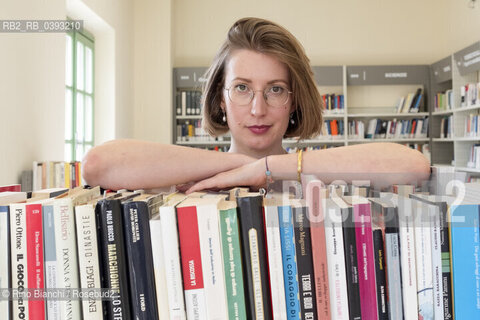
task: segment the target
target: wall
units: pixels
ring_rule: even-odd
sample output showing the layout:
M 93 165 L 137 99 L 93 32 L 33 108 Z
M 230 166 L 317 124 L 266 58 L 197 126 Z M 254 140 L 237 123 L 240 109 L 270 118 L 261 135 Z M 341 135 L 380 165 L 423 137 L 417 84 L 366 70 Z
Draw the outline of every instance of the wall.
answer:
M 138 139 L 150 140 L 165 143 L 171 143 L 171 126 L 172 110 L 171 106 L 172 92 L 171 82 L 172 76 L 171 38 L 172 8 L 171 0 L 156 1 L 152 0 L 145 0 L 135 2 L 134 13 L 135 26 L 134 31 L 134 96 L 135 116 L 134 137 Z
M 32 33 L 0 33 L 0 73 L 0 185 L 17 183 L 21 171 L 32 167 L 32 161 L 42 159 L 63 159 L 64 149 L 64 120 L 65 82 L 65 35 L 61 33 L 36 34 Z M 65 2 L 61 0 L 37 1 L 2 1 L 0 13 L 0 19 L 65 19 Z

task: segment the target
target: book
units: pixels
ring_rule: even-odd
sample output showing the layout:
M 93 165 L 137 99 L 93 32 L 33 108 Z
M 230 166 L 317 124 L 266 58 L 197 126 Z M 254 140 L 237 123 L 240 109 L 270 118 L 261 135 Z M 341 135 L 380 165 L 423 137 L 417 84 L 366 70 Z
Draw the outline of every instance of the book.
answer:
M 242 267 L 239 229 L 237 211 L 237 207 L 235 201 L 221 201 L 219 207 L 220 228 L 222 249 L 223 264 L 225 276 L 225 283 L 228 308 L 228 319 L 234 319 L 238 320 L 246 318 L 245 293 L 243 285 L 244 283 Z M 279 235 L 276 245 L 271 243 L 268 237 L 269 231 L 269 226 L 267 218 L 267 207 L 265 207 L 265 211 L 267 227 L 267 242 L 270 248 L 272 244 L 279 248 Z M 277 253 L 277 258 L 281 259 L 281 251 L 278 255 L 278 251 L 272 248 L 273 254 Z M 273 284 L 271 281 L 272 289 L 272 305 L 274 300 L 273 289 Z M 269 266 L 272 267 L 269 254 Z M 282 309 L 278 309 L 278 313 L 282 313 Z M 278 217 L 277 219 L 277 231 L 278 229 Z M 275 317 L 275 319 L 280 318 L 282 317 Z M 285 303 L 282 305 L 285 307 Z
M 307 186 L 305 194 L 308 208 L 308 217 L 310 222 L 311 234 L 311 241 L 316 293 L 316 304 L 318 317 L 322 319 L 330 319 L 330 304 L 329 291 L 327 257 L 325 240 L 324 209 L 325 200 L 328 194 L 326 189 L 320 181 L 311 181 Z
M 381 229 L 375 228 L 373 231 L 374 257 L 375 257 L 375 276 L 377 295 L 378 315 L 379 319 L 384 319 L 388 320 L 389 318 L 387 302 L 387 285 L 386 281 L 385 260 L 385 253 L 384 246 L 383 233 Z
M 311 246 L 311 240 L 310 223 L 308 219 L 308 209 L 304 200 L 291 200 L 292 205 L 294 228 L 295 243 L 297 267 L 299 288 L 300 303 L 301 315 L 302 319 L 318 319 L 317 312 L 315 305 L 316 299 L 312 251 Z
M 150 217 L 158 213 L 159 208 L 163 201 L 163 194 L 147 194 L 139 195 L 122 203 L 123 207 L 123 222 L 125 241 L 126 255 L 128 266 L 129 284 L 131 307 L 131 316 L 138 320 L 142 319 L 151 320 L 159 319 L 157 304 L 155 282 L 155 277 L 152 252 L 152 244 L 149 221 Z
M 237 197 L 238 214 L 241 237 L 242 259 L 243 263 L 244 285 L 247 297 L 246 301 L 247 317 L 253 319 L 270 319 L 272 315 L 270 302 L 271 300 L 269 292 L 266 246 L 265 241 L 262 202 L 263 204 L 263 197 L 255 193 Z
M 417 272 L 416 267 L 415 244 L 414 219 L 411 199 L 391 193 L 384 193 L 383 195 L 384 199 L 388 199 L 390 201 L 397 207 L 398 213 L 399 228 L 400 250 L 400 259 L 402 286 L 402 298 L 404 318 L 407 319 L 414 319 L 418 318 L 417 286 L 416 276 Z
M 86 204 L 75 206 L 75 223 L 77 239 L 78 258 L 80 281 L 80 287 L 88 291 L 101 289 L 101 279 L 99 257 L 96 220 L 95 211 L 95 205 L 98 200 L 93 200 Z M 99 320 L 103 319 L 103 305 L 102 301 L 97 299 L 91 295 L 87 295 L 82 300 L 82 315 L 84 320 Z M 48 224 L 49 226 L 55 224 L 50 214 Z M 56 244 L 53 242 L 53 246 Z
M 451 248 L 452 273 L 453 289 L 453 303 L 454 319 L 476 319 L 480 318 L 480 282 L 478 278 L 480 265 L 479 256 L 480 247 L 479 240 L 479 216 L 480 212 L 478 203 L 452 203 L 449 212 Z
M 122 215 L 122 201 L 128 200 L 128 196 L 122 197 L 101 199 L 96 205 L 97 233 L 100 244 L 99 249 L 102 268 L 102 288 L 108 288 L 111 292 L 110 299 L 104 302 L 104 316 L 108 319 L 116 320 L 125 319 L 131 319 L 130 294 L 129 292 L 128 273 L 126 258 L 125 240 Z
M 203 269 L 202 265 L 198 224 L 196 205 L 191 199 L 188 199 L 177 206 L 178 235 L 179 239 L 181 258 L 185 304 L 187 316 L 188 319 L 208 319 L 206 307 L 204 282 L 203 277 Z
M 342 227 L 342 217 L 340 209 L 334 198 L 330 199 L 326 199 L 325 206 L 325 218 L 324 222 L 325 228 L 325 240 L 327 252 L 327 258 L 329 283 L 329 287 L 331 311 L 331 317 L 333 320 L 340 319 L 350 319 L 349 310 L 346 274 L 343 236 Z
M 165 197 L 163 205 L 159 208 L 159 214 L 152 217 L 150 221 L 150 226 L 152 238 L 152 246 L 154 267 L 156 276 L 155 277 L 157 293 L 157 302 L 161 319 L 165 318 L 170 319 L 181 320 L 186 319 L 185 305 L 183 297 L 182 276 L 182 271 L 180 261 L 180 255 L 177 224 L 177 219 L 175 207 L 187 197 L 183 194 L 175 193 Z M 167 293 L 167 302 L 162 298 Z M 169 306 L 165 309 L 165 303 Z M 164 247 L 164 243 L 169 245 Z M 165 286 L 167 290 L 162 290 Z
M 282 252 L 283 268 L 283 277 L 284 281 L 287 319 L 301 319 L 298 276 L 297 267 L 294 234 L 294 228 L 292 210 L 291 206 L 287 205 L 278 206 L 278 217 L 280 229 L 280 235 Z
M 356 196 L 351 197 L 343 197 L 346 203 L 352 205 L 353 211 L 356 239 L 357 256 L 359 275 L 359 284 L 362 319 L 378 319 L 378 312 L 375 276 L 374 256 L 370 204 L 367 199 Z
M 10 226 L 9 205 L 2 205 L 0 202 L 0 288 L 11 288 L 11 270 L 10 266 L 11 262 L 10 257 Z M 8 319 L 10 319 L 11 313 L 10 302 L 6 299 L 2 299 L 0 302 L 0 314 L 4 315 Z

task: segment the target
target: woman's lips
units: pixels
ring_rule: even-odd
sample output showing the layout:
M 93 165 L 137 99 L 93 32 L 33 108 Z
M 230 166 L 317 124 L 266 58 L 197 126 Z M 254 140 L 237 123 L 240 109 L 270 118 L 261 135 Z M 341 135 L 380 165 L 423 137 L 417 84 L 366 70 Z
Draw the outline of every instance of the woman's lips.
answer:
M 253 126 L 248 126 L 248 129 L 255 134 L 262 134 L 268 131 L 271 126 L 267 125 L 257 125 Z

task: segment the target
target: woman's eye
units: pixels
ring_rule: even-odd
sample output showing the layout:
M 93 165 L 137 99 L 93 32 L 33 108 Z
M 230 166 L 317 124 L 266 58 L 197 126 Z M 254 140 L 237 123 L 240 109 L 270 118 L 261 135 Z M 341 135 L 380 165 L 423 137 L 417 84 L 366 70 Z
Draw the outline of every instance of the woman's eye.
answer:
M 273 86 L 272 88 L 271 86 L 270 92 L 275 94 L 279 94 L 283 93 L 283 92 L 285 89 L 283 87 L 279 86 Z
M 235 88 L 237 92 L 246 92 L 248 91 L 248 87 L 247 86 L 243 84 L 238 84 L 240 85 L 236 85 Z

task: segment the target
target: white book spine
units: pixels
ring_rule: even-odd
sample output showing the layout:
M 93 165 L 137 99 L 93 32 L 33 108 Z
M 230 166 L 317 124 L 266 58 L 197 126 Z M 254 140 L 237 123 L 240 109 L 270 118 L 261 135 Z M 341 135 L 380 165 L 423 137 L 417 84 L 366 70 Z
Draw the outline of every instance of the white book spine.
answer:
M 412 208 L 412 202 L 409 198 L 399 197 L 398 203 L 399 223 L 400 249 L 400 258 L 402 278 L 402 288 L 404 312 L 404 319 L 418 319 L 418 313 L 417 291 L 416 274 L 415 241 Z
M 324 223 L 325 227 L 325 231 L 327 258 L 328 274 L 330 293 L 330 300 L 332 320 L 345 320 L 349 319 L 348 299 L 346 278 L 344 248 L 343 244 L 342 221 L 340 208 L 335 205 L 330 199 L 327 199 L 327 205 Z
M 96 225 L 95 208 L 93 204 L 88 204 L 75 207 L 75 216 L 78 251 L 79 272 L 81 288 L 86 289 L 101 289 L 98 246 L 97 241 Z M 87 295 L 87 298 L 82 299 L 83 320 L 99 320 L 103 319 L 103 313 L 101 301 Z
M 169 244 L 163 250 L 166 273 L 167 288 L 170 313 L 171 318 L 174 319 L 182 320 L 186 319 L 185 306 L 183 297 L 182 274 L 181 266 L 179 257 L 180 257 L 177 226 L 177 222 L 175 209 L 172 205 L 171 207 L 160 207 L 160 217 L 162 241 Z
M 283 267 L 281 247 L 281 242 L 279 226 L 278 211 L 277 206 L 265 206 L 266 233 L 269 270 L 271 292 L 272 306 L 272 310 L 274 319 L 287 319 L 286 307 L 285 290 L 283 275 Z
M 152 247 L 153 262 L 154 268 L 156 292 L 157 303 L 159 315 L 160 320 L 166 320 L 171 319 L 169 309 L 168 290 L 165 263 L 164 258 L 164 249 L 161 232 L 162 233 L 161 227 L 160 220 L 150 220 L 150 228 Z
M 385 233 L 386 263 L 388 267 L 387 274 L 389 305 L 388 303 L 389 311 L 389 316 L 391 320 L 403 320 L 403 306 L 402 302 L 401 279 L 400 259 L 399 250 L 399 241 L 397 233 Z
M 4 210 L 7 208 L 6 206 L 2 207 L 0 205 L 0 288 L 4 289 L 9 287 L 9 269 L 10 271 L 9 260 L 10 252 L 8 244 L 9 236 L 8 234 L 9 228 L 8 229 L 9 223 L 8 210 Z M 6 299 L 0 299 L 0 314 L 6 317 L 6 319 L 10 319 L 10 302 Z
M 440 222 L 440 212 L 438 206 L 429 205 L 430 210 L 431 214 L 431 234 L 432 244 L 431 248 L 432 252 L 432 265 L 433 287 L 434 315 L 435 315 L 434 319 L 439 320 L 444 320 L 444 314 L 443 293 L 442 270 L 442 258 L 441 245 Z
M 43 211 L 43 224 L 44 246 L 44 258 L 45 288 L 50 289 L 57 289 L 57 256 L 55 242 L 54 213 L 52 205 L 44 205 L 42 209 Z M 59 301 L 56 299 L 47 299 L 46 305 L 47 307 L 47 318 L 50 320 L 60 320 Z
M 197 320 L 210 320 L 207 315 L 205 296 L 204 288 L 200 289 L 195 289 L 185 290 L 185 298 L 187 309 L 187 318 L 188 320 L 192 319 Z
M 208 319 L 213 320 L 228 319 L 225 282 L 225 278 L 224 274 L 221 248 L 219 224 L 219 213 L 216 205 L 199 205 L 197 208 L 197 215 L 200 243 L 202 265 L 205 293 L 205 299 L 207 307 L 207 311 Z
M 69 198 L 54 200 L 55 239 L 56 243 L 57 267 L 57 287 L 69 289 L 79 287 L 78 262 L 77 258 L 76 237 L 74 216 L 72 200 Z M 79 299 L 69 299 L 59 301 L 60 313 L 61 320 L 80 320 L 81 316 L 81 308 Z
M 26 204 L 14 204 L 10 205 L 10 224 L 12 232 L 11 235 L 11 257 L 12 279 L 12 289 L 17 289 L 19 294 L 18 298 L 12 300 L 12 315 L 13 319 L 29 319 L 28 300 L 20 296 L 21 293 L 25 293 L 25 289 L 28 289 L 27 262 L 27 250 L 26 227 Z
M 415 241 L 416 259 L 417 281 L 418 316 L 419 318 L 428 319 L 433 319 L 433 287 L 432 264 L 432 253 L 431 248 L 432 244 L 431 239 L 431 225 L 427 206 L 422 204 L 420 201 L 414 201 L 413 205 L 415 217 Z

